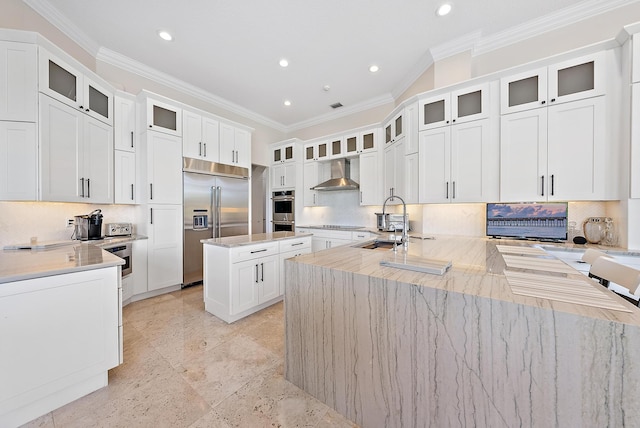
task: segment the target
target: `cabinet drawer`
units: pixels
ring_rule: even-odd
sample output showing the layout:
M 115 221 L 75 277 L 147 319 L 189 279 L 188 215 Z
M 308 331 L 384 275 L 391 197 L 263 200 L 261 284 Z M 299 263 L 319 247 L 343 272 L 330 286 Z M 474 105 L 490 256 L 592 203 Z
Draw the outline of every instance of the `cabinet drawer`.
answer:
M 311 236 L 307 237 L 294 239 L 291 239 L 280 241 L 280 253 L 291 251 L 295 251 L 311 247 Z
M 237 247 L 231 250 L 231 263 L 235 263 L 261 257 L 264 257 L 272 255 L 277 255 L 279 251 L 278 241 L 274 242 L 268 242 L 268 243 Z

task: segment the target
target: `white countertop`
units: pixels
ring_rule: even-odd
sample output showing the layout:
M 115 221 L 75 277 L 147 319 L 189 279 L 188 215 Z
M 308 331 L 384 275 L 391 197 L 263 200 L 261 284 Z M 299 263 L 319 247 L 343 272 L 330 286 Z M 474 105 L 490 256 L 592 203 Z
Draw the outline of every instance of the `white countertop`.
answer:
M 79 241 L 73 244 L 46 250 L 0 250 L 0 283 L 5 283 L 42 277 L 115 266 L 124 265 L 124 260 L 94 245 L 89 245 Z
M 230 248 L 239 246 L 256 244 L 274 241 L 299 238 L 312 236 L 312 234 L 306 233 L 301 233 L 282 231 L 283 232 L 264 233 L 249 235 L 243 235 L 218 238 L 212 238 L 200 241 L 206 245 L 211 245 Z

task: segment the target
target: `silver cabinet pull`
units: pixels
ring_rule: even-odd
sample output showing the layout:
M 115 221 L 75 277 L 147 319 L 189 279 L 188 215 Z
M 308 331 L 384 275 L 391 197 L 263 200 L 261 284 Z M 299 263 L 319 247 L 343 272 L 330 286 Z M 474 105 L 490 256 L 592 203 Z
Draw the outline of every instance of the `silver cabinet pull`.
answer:
M 255 265 L 256 271 L 256 277 L 255 281 L 256 283 L 260 282 L 258 280 L 259 276 L 258 269 L 258 264 Z
M 84 178 L 82 178 L 80 179 L 81 185 L 81 193 L 80 197 L 85 197 L 84 190 Z
M 204 148 L 204 154 L 205 158 L 207 156 L 207 152 L 206 147 L 207 149 L 207 144 L 205 143 L 203 144 Z
M 150 224 L 153 224 L 153 208 L 150 208 Z
M 249 252 L 252 254 L 256 253 L 263 252 L 267 251 L 266 247 L 265 249 L 256 250 Z
M 298 242 L 300 243 L 291 244 L 291 246 L 295 246 L 302 245 L 305 243 L 303 242 Z
M 134 185 L 132 182 L 131 187 L 131 199 L 133 202 L 134 198 Z
M 154 184 L 150 183 L 150 199 L 153 200 L 153 185 Z
M 87 185 L 87 198 L 90 198 L 90 179 L 86 179 Z
M 449 183 L 447 180 L 446 185 L 446 198 L 444 199 L 449 199 Z
M 131 148 L 135 147 L 134 146 L 134 133 L 135 132 L 131 131 Z
M 199 142 L 199 156 L 202 156 L 202 142 Z
M 236 151 L 232 150 L 232 163 L 235 162 L 235 152 Z
M 457 182 L 453 181 L 453 186 L 452 199 L 455 199 L 456 197 L 456 183 Z

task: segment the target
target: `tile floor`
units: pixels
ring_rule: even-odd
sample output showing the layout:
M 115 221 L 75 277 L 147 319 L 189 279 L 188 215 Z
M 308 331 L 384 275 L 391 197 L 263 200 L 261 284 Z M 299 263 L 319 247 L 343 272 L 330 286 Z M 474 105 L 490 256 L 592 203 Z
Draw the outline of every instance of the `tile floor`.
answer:
M 28 423 L 26 427 L 236 427 L 357 427 L 336 412 L 283 379 L 284 341 L 283 304 L 279 303 L 230 325 L 204 311 L 201 285 L 186 289 L 130 304 L 123 309 L 124 327 L 124 363 L 109 372 L 109 385 L 93 393 Z

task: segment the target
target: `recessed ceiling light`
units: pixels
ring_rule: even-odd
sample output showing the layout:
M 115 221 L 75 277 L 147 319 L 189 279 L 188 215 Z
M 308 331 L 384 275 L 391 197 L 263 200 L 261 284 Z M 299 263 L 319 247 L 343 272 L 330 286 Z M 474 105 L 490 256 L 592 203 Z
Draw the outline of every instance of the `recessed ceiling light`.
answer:
M 289 65 L 288 60 L 283 58 L 279 61 L 279 65 L 284 68 L 285 67 L 287 67 Z
M 159 37 L 166 41 L 171 41 L 173 40 L 173 36 L 168 32 L 164 30 L 162 30 L 158 32 Z
M 327 92 L 330 90 L 330 85 L 324 85 L 323 88 L 324 91 Z
M 436 13 L 437 16 L 444 16 L 450 13 L 452 9 L 452 7 L 450 3 L 444 3 L 437 8 Z
M 289 106 L 291 105 L 291 101 L 287 100 L 285 100 L 284 103 L 285 106 Z
M 379 71 L 379 67 L 376 65 L 372 65 L 369 67 L 369 71 L 372 73 L 377 73 L 375 72 Z

